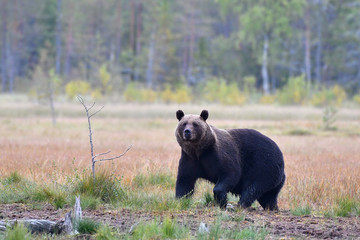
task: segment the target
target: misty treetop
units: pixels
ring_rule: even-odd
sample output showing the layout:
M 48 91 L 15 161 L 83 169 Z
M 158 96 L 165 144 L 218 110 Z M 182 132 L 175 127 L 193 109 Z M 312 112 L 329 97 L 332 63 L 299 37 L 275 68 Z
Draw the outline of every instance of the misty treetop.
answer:
M 184 0 L 180 1 L 162 0 L 31 0 L 0 0 L 0 26 L 1 82 L 2 92 L 27 92 L 30 87 L 39 94 L 40 89 L 65 92 L 66 86 L 72 93 L 78 84 L 94 90 L 93 94 L 102 95 L 113 93 L 124 94 L 125 98 L 156 99 L 155 93 L 162 91 L 159 96 L 165 100 L 178 94 L 175 98 L 193 100 L 195 95 L 207 89 L 209 95 L 203 98 L 213 98 L 226 103 L 229 95 L 233 96 L 231 101 L 237 103 L 254 94 L 264 95 L 261 101 L 269 102 L 276 93 L 280 102 L 289 93 L 293 102 L 302 102 L 304 95 L 311 94 L 312 101 L 323 102 L 333 93 L 338 97 L 349 96 L 357 99 L 360 91 L 360 0 L 207 0 Z

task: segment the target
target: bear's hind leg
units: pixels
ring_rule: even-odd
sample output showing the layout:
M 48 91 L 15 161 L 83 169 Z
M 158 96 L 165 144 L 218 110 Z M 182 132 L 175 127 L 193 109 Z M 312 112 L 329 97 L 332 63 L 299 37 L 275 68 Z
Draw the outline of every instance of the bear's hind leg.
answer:
M 272 211 L 274 210 L 278 210 L 277 199 L 277 197 L 278 193 L 276 193 L 271 190 L 271 191 L 268 192 L 262 195 L 258 200 L 258 201 L 263 208 L 264 210 L 268 210 Z
M 278 196 L 279 193 L 284 184 L 285 180 L 285 177 L 284 177 L 281 183 L 275 188 L 263 194 L 258 200 L 258 201 L 260 204 L 264 209 L 265 210 L 269 210 L 273 211 L 274 210 L 278 210 L 277 200 Z
M 246 188 L 243 192 L 242 190 L 241 194 L 240 199 L 238 204 L 243 208 L 247 208 L 251 206 L 254 201 L 259 197 L 259 193 L 255 190 L 258 189 L 254 186 L 251 185 L 247 187 Z

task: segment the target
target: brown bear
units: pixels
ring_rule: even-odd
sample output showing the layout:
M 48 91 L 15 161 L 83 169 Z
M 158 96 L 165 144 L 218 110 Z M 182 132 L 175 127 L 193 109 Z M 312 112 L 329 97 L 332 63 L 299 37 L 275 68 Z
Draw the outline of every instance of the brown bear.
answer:
M 209 115 L 208 110 L 203 110 L 200 115 L 184 115 L 183 110 L 178 110 L 175 115 L 179 121 L 175 134 L 178 142 L 181 148 L 181 157 L 179 161 L 178 174 L 176 184 L 176 198 L 181 198 L 185 196 L 191 196 L 194 190 L 195 183 L 198 178 L 203 178 L 215 184 L 213 191 L 216 202 L 223 208 L 227 206 L 227 193 L 229 192 L 240 196 L 239 205 L 245 208 L 249 208 L 256 199 L 264 209 L 274 210 L 278 210 L 277 199 L 278 195 L 285 181 L 284 162 L 282 153 L 276 143 L 256 130 L 248 129 L 235 129 L 223 130 L 210 125 L 206 121 Z

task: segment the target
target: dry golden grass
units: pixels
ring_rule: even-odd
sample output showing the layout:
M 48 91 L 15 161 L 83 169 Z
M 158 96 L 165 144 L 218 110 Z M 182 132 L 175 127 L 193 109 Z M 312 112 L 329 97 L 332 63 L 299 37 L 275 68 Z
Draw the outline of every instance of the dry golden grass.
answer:
M 210 113 L 209 123 L 222 128 L 255 128 L 273 138 L 281 148 L 285 156 L 287 180 L 279 199 L 279 206 L 286 209 L 296 206 L 310 206 L 314 209 L 325 210 L 332 206 L 341 196 L 349 197 L 359 201 L 360 191 L 360 130 L 359 121 L 360 111 L 356 109 L 348 109 L 340 111 L 337 123 L 338 131 L 328 132 L 321 131 L 321 109 L 298 107 L 263 107 L 259 106 L 233 107 L 212 106 L 208 106 Z M 6 109 L 0 115 L 0 175 L 5 176 L 16 170 L 25 176 L 36 181 L 48 182 L 55 178 L 60 181 L 84 169 L 90 169 L 90 151 L 87 121 L 81 105 L 77 103 L 70 104 L 66 103 L 57 106 L 60 115 L 56 127 L 52 126 L 46 107 L 30 103 L 23 104 L 14 102 L 10 104 L 0 101 L 0 109 Z M 138 173 L 158 172 L 169 172 L 176 175 L 180 149 L 173 135 L 177 124 L 174 112 L 180 107 L 175 105 L 116 105 L 106 104 L 106 108 L 92 119 L 95 154 L 112 150 L 109 156 L 120 154 L 131 144 L 132 148 L 123 158 L 110 162 L 99 164 L 98 168 L 108 169 L 123 177 L 123 183 L 130 183 Z M 199 113 L 203 106 L 183 106 L 184 112 Z M 295 129 L 306 130 L 310 135 L 299 136 L 287 134 Z

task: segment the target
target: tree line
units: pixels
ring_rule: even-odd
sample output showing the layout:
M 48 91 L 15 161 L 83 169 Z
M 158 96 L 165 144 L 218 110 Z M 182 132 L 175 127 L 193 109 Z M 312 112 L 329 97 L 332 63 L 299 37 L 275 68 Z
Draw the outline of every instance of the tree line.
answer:
M 87 82 L 93 88 L 100 87 L 105 94 L 105 85 L 111 84 L 113 91 L 122 91 L 130 84 L 140 85 L 144 88 L 156 91 L 163 91 L 170 87 L 174 91 L 181 85 L 193 90 L 215 79 L 244 91 L 248 83 L 246 79 L 255 79 L 253 84 L 256 90 L 265 95 L 271 95 L 288 85 L 290 80 L 302 76 L 305 83 L 304 87 L 311 91 L 337 85 L 344 89 L 349 97 L 360 93 L 360 0 L 279 0 L 275 1 L 261 0 L 184 0 L 180 1 L 162 0 L 73 0 L 1 0 L 0 15 L 0 54 L 1 86 L 2 92 L 26 91 L 32 86 L 44 86 L 43 79 L 56 79 L 48 86 L 52 90 L 57 84 L 63 86 L 71 82 L 79 80 Z M 112 77 L 104 82 L 100 72 L 104 72 Z

